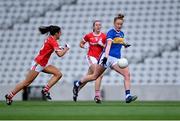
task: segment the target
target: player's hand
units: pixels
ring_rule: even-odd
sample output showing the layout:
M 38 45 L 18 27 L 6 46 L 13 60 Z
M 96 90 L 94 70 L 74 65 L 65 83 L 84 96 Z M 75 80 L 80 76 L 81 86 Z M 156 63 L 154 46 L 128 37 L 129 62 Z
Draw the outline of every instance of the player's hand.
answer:
M 66 47 L 69 51 L 70 48 L 70 45 L 66 43 L 65 45 L 65 49 Z
M 107 61 L 107 57 L 105 57 L 102 59 L 102 63 L 100 63 L 104 66 L 105 66 Z
M 64 50 L 64 47 L 63 46 L 59 46 L 59 49 Z
M 89 44 L 85 44 L 83 47 L 83 49 L 88 49 L 89 48 Z
M 131 46 L 130 44 L 126 43 L 122 45 L 126 48 L 127 48 Z
M 98 43 L 97 44 L 103 47 L 104 47 L 104 43 L 103 45 L 102 41 L 98 41 Z

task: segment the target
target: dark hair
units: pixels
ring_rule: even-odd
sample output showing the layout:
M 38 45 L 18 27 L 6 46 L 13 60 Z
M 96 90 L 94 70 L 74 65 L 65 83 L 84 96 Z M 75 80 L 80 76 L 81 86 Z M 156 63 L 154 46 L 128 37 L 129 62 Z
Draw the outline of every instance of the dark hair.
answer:
M 93 23 L 93 27 L 94 27 L 96 22 L 102 22 L 99 20 L 95 20 Z
M 39 32 L 40 30 L 41 34 L 44 34 L 50 32 L 50 35 L 54 35 L 62 30 L 61 29 L 59 26 L 49 25 L 51 26 L 40 26 L 39 28 Z
M 100 20 L 97 20 L 93 21 L 93 27 L 94 27 L 97 21 L 98 22 L 102 22 Z M 93 32 L 94 32 L 94 28 L 93 28 Z
M 123 20 L 124 16 L 124 15 L 120 13 L 121 14 L 117 14 L 119 15 L 114 18 L 114 22 L 116 22 L 117 19 Z

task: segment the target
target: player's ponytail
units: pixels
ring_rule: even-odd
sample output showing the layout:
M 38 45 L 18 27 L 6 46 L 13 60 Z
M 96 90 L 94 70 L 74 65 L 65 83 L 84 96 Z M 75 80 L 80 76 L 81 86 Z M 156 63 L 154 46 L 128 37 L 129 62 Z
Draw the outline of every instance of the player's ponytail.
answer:
M 119 12 L 118 16 L 117 16 L 114 18 L 114 22 L 117 22 L 115 21 L 119 19 L 122 20 L 124 19 L 124 15 L 120 13 Z
M 40 25 L 39 30 L 41 34 L 45 34 L 45 33 L 49 32 L 50 28 L 49 26 L 41 26 Z
M 49 31 L 50 35 L 54 35 L 62 30 L 61 29 L 59 26 L 49 25 L 51 26 L 40 26 L 39 29 L 40 33 L 43 34 L 48 33 Z

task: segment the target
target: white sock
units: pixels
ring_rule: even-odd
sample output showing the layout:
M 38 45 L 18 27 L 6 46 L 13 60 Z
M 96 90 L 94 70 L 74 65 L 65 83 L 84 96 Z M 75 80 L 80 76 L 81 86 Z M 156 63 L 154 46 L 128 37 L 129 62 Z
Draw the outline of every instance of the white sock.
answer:
M 130 96 L 132 95 L 128 94 L 126 95 L 126 99 Z

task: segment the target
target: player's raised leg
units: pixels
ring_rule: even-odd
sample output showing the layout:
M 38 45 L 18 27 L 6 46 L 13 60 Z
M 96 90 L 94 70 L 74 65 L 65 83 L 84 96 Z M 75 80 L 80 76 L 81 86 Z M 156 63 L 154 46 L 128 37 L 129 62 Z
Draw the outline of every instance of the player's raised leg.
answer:
M 130 86 L 131 84 L 130 79 L 130 75 L 129 68 L 128 67 L 124 68 L 123 69 L 118 66 L 118 64 L 114 64 L 116 65 L 112 66 L 113 70 L 114 70 L 120 74 L 123 75 L 124 79 L 125 94 L 126 96 L 126 103 L 129 103 L 136 100 L 137 98 L 137 96 L 132 96 L 130 92 Z
M 89 75 L 93 73 L 94 64 L 92 64 L 88 69 L 88 71 L 86 75 Z M 77 96 L 76 90 L 77 89 L 73 88 L 73 99 L 76 103 L 77 99 L 78 95 Z M 78 93 L 87 83 L 88 82 L 84 83 L 81 85 L 80 86 L 78 89 Z M 78 81 L 73 82 L 76 83 Z
M 100 92 L 101 81 L 103 77 L 103 75 L 102 75 L 96 79 L 95 82 L 95 95 L 94 99 L 96 103 L 101 103 L 101 90 Z M 86 75 L 86 76 L 89 75 L 93 74 L 93 73 L 95 70 L 95 64 L 93 64 L 89 67 L 88 72 Z M 76 101 L 77 101 L 77 96 L 79 95 L 76 95 L 75 87 L 74 89 L 73 87 L 73 92 L 74 92 L 73 96 L 73 100 Z M 87 83 L 88 82 L 84 82 L 83 84 L 82 82 L 82 86 L 81 84 L 79 88 L 78 87 L 78 91 L 79 93 L 80 89 L 84 87 Z M 77 82 L 76 80 L 75 84 Z
M 55 66 L 51 65 L 49 65 L 45 67 L 43 71 L 45 73 L 52 74 L 53 75 L 50 80 L 49 80 L 47 85 L 43 88 L 42 93 L 47 99 L 51 99 L 49 91 L 52 86 L 58 82 L 58 81 L 62 76 L 62 74 L 59 69 L 58 70 Z
M 95 66 L 93 63 L 89 68 L 87 74 L 85 75 L 88 75 L 93 74 L 93 73 Z M 87 83 L 83 83 L 80 87 L 79 90 L 84 87 Z
M 84 76 L 80 81 L 76 81 L 74 84 L 73 91 L 75 92 L 72 92 L 76 95 L 78 95 L 78 91 L 81 84 L 82 85 L 84 83 L 91 82 L 89 81 L 95 80 L 100 76 L 102 76 L 100 75 L 104 73 L 103 72 L 107 69 L 102 66 L 97 64 L 95 64 L 95 72 L 94 70 L 93 74 Z

